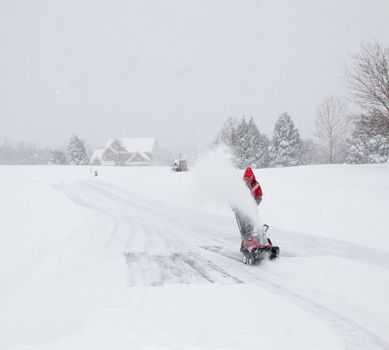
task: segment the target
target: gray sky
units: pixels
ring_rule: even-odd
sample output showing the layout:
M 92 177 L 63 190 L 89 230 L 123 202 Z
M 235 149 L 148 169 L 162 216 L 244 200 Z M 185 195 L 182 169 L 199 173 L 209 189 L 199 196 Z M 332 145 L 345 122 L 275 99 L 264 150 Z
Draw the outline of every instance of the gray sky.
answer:
M 156 136 L 163 147 L 182 148 L 205 143 L 220 128 L 227 116 L 253 116 L 260 129 L 270 136 L 276 118 L 285 110 L 291 114 L 303 136 L 309 136 L 313 130 L 315 110 L 322 99 L 331 94 L 344 95 L 343 73 L 350 54 L 358 50 L 362 42 L 374 40 L 389 46 L 389 0 L 383 0 L 168 0 L 120 0 L 106 1 L 84 0 L 43 1 L 39 0 L 0 0 L 0 139 L 36 141 L 43 146 L 57 147 L 66 144 L 73 133 L 87 140 L 91 147 L 100 147 L 111 137 L 131 137 Z

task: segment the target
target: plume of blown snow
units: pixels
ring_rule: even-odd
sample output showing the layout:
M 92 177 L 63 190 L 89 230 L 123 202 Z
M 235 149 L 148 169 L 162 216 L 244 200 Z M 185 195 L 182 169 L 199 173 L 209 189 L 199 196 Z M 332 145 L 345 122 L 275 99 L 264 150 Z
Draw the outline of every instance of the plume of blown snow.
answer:
M 255 223 L 256 227 L 260 227 L 261 223 L 257 206 L 246 185 L 243 180 L 243 171 L 233 166 L 231 151 L 225 146 L 220 146 L 210 151 L 198 159 L 193 169 L 195 190 L 194 197 L 197 203 L 205 205 L 212 203 L 226 208 L 237 209 L 242 212 L 247 216 Z

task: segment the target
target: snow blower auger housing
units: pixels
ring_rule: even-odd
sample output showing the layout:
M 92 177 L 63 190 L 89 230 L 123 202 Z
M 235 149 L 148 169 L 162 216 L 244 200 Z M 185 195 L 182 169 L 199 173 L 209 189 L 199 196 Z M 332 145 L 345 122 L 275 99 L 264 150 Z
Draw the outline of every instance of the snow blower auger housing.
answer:
M 269 227 L 268 225 L 263 225 L 263 233 L 254 233 L 242 238 L 241 248 L 240 250 L 242 254 L 242 262 L 246 264 L 253 265 L 257 260 L 261 260 L 268 255 L 268 259 L 272 260 L 278 257 L 279 253 L 279 246 L 273 246 L 271 241 L 268 237 L 266 240 L 268 244 L 261 244 L 261 239 L 260 235 L 264 236 Z

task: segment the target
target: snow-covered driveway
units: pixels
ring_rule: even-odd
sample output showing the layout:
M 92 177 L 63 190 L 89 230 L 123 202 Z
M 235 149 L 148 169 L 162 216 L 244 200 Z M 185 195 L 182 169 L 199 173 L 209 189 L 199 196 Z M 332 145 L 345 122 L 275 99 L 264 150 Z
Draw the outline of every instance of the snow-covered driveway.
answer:
M 217 214 L 181 205 L 167 197 L 166 192 L 176 196 L 170 183 L 177 187 L 183 179 L 163 170 L 111 169 L 111 175 L 90 178 L 73 174 L 73 170 L 67 168 L 69 181 L 50 180 L 52 187 L 40 185 L 38 192 L 31 191 L 31 203 L 40 203 L 46 214 L 29 206 L 32 215 L 40 225 L 24 231 L 36 237 L 39 227 L 49 232 L 42 236 L 44 245 L 32 255 L 20 245 L 18 259 L 25 258 L 24 264 L 12 265 L 16 258 L 1 261 L 10 262 L 9 269 L 0 270 L 5 279 L 0 290 L 0 348 L 21 349 L 58 349 L 81 348 L 106 349 L 239 349 L 250 347 L 269 349 L 389 349 L 389 297 L 389 256 L 387 252 L 343 241 L 278 228 L 273 222 L 269 235 L 281 248 L 281 257 L 275 261 L 264 261 L 254 267 L 241 264 L 239 251 L 240 239 L 232 213 Z M 149 195 L 140 181 L 129 186 L 125 185 L 130 177 L 140 179 L 137 172 L 141 172 L 147 186 L 149 176 L 166 184 L 158 196 Z M 32 170 L 28 181 L 20 174 L 1 187 L 14 195 L 22 180 L 24 192 L 37 186 Z M 23 222 L 19 220 L 12 229 L 24 232 Z M 10 205 L 8 200 L 7 208 L 23 211 L 20 204 Z M 63 219 L 55 214 L 62 209 Z M 50 239 L 50 229 L 57 234 Z M 183 180 L 181 189 L 189 185 Z M 38 169 L 36 175 L 43 176 Z
M 240 241 L 234 225 L 226 218 L 183 209 L 179 207 L 135 194 L 121 187 L 100 181 L 93 181 L 71 186 L 65 189 L 66 194 L 78 204 L 111 217 L 114 222 L 111 239 L 107 244 L 107 249 L 117 251 L 124 247 L 123 253 L 128 266 L 127 279 L 129 287 L 142 285 L 161 286 L 172 283 L 194 284 L 198 282 L 228 284 L 249 284 L 251 288 L 271 293 L 272 297 L 262 299 L 258 306 L 260 319 L 265 313 L 267 322 L 274 323 L 274 327 L 278 328 L 279 320 L 285 317 L 283 308 L 279 304 L 278 297 L 295 306 L 330 329 L 346 348 L 389 348 L 385 340 L 379 335 L 368 328 L 371 319 L 379 318 L 383 305 L 370 306 L 363 311 L 371 312 L 358 320 L 358 313 L 353 309 L 359 307 L 360 298 L 354 300 L 350 295 L 357 294 L 371 298 L 378 293 L 370 288 L 375 285 L 377 275 L 381 276 L 381 269 L 389 269 L 389 254 L 339 241 L 273 229 L 272 237 L 282 248 L 281 258 L 274 262 L 264 261 L 257 266 L 251 267 L 243 265 L 240 261 L 239 247 Z M 355 291 L 363 275 L 366 286 L 363 290 Z M 379 298 L 384 300 L 386 291 L 378 291 Z M 389 276 L 386 270 L 386 287 L 389 283 Z M 336 285 L 346 276 L 347 282 Z M 382 325 L 382 335 L 385 335 L 385 325 Z

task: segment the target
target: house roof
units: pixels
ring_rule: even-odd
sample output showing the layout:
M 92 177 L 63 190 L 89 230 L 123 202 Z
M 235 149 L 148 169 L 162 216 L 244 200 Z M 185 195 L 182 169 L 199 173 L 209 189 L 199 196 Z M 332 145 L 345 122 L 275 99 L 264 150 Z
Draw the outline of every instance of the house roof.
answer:
M 105 149 L 98 149 L 100 150 L 95 150 L 92 155 L 91 160 L 92 162 L 95 158 L 96 159 L 102 160 L 102 154 L 104 150 Z
M 156 139 L 154 138 L 117 138 L 113 139 L 110 139 L 107 143 L 105 148 L 109 147 L 109 146 L 113 141 L 118 140 L 120 141 L 122 145 L 126 148 L 129 153 L 133 153 L 137 152 L 144 153 L 148 152 L 151 153 L 153 149 Z
M 136 161 L 136 159 L 140 157 L 141 159 L 142 157 L 143 161 L 149 162 L 152 160 L 143 152 L 136 152 L 136 154 L 135 152 L 127 162 L 129 163 L 135 161 Z

